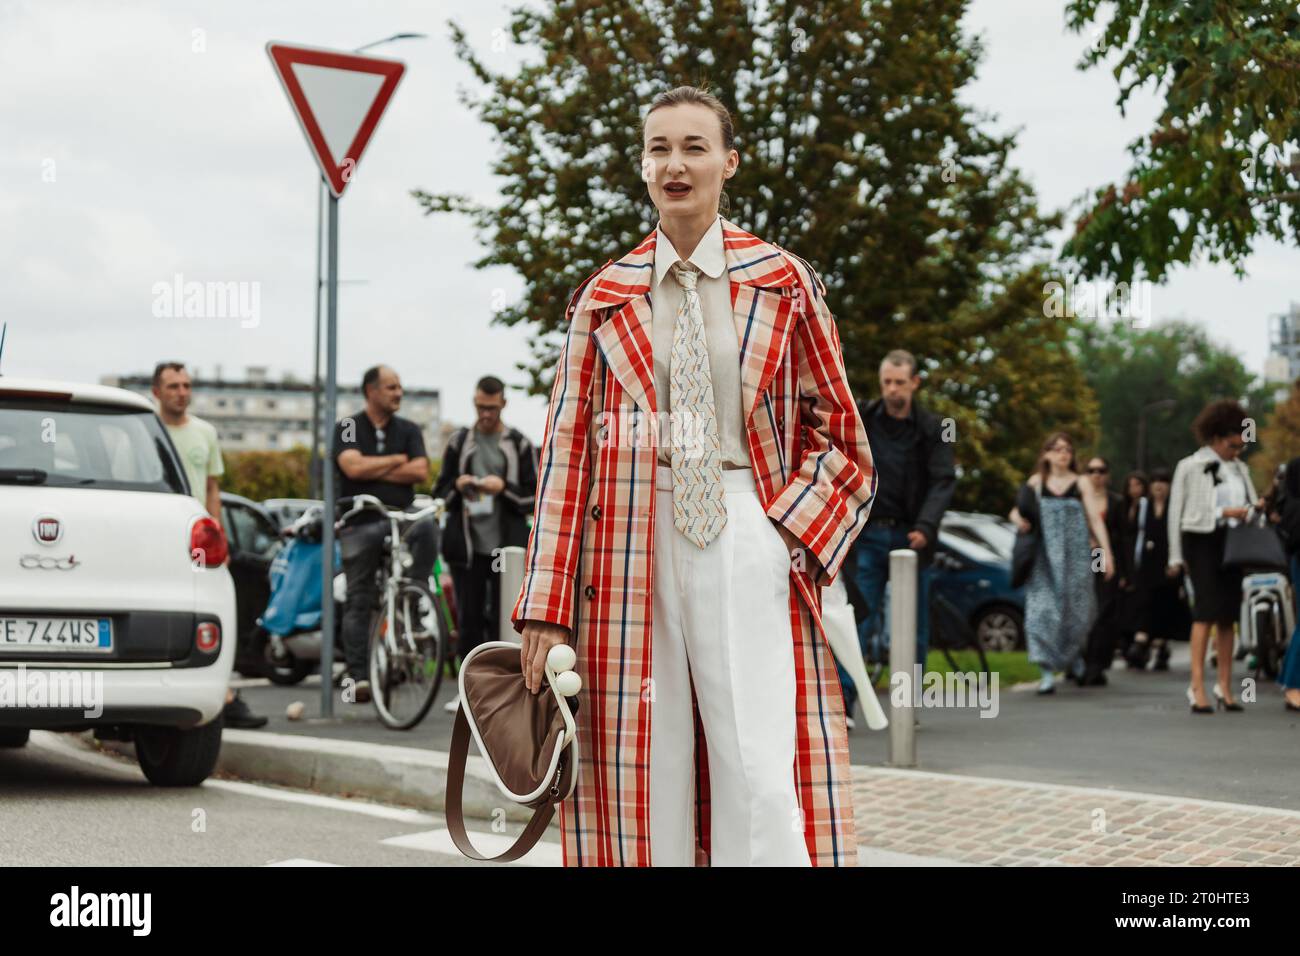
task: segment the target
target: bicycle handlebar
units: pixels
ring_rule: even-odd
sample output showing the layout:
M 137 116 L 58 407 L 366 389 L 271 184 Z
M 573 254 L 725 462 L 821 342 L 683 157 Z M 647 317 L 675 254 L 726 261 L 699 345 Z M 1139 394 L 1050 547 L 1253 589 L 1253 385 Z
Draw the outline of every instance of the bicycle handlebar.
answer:
M 365 510 L 375 510 L 383 514 L 391 521 L 402 523 L 412 523 L 430 515 L 440 515 L 445 509 L 444 499 L 434 499 L 430 505 L 415 512 L 409 512 L 391 509 L 373 495 L 361 494 L 352 497 L 353 506 L 335 522 L 335 529 L 341 529 L 348 520 Z

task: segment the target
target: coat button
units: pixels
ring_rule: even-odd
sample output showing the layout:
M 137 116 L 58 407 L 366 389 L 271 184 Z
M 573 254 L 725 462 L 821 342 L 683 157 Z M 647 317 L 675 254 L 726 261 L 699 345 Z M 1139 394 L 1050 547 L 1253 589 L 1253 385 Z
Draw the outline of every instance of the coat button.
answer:
M 588 600 L 594 600 L 596 593 L 596 589 L 591 585 L 587 585 L 584 590 L 584 594 Z
M 600 520 L 601 514 L 601 510 L 599 505 L 593 505 L 591 509 L 591 517 L 595 520 Z

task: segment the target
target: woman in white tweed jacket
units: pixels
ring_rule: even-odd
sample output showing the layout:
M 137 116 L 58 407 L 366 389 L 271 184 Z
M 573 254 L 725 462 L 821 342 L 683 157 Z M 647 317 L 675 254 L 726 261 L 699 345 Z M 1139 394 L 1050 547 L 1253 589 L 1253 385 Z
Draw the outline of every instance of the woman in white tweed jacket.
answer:
M 1214 694 L 1218 706 L 1240 711 L 1230 692 L 1234 627 L 1240 612 L 1242 573 L 1222 567 L 1227 528 L 1246 518 L 1250 505 L 1258 500 L 1247 466 L 1237 458 L 1244 447 L 1245 411 L 1236 401 L 1224 400 L 1209 403 L 1197 417 L 1192 428 L 1203 447 L 1179 462 L 1173 476 L 1168 512 L 1169 566 L 1185 568 L 1193 590 L 1193 623 L 1191 635 L 1192 674 L 1187 696 L 1193 713 L 1213 712 L 1204 688 L 1204 661 L 1210 626 L 1215 626 L 1218 676 Z

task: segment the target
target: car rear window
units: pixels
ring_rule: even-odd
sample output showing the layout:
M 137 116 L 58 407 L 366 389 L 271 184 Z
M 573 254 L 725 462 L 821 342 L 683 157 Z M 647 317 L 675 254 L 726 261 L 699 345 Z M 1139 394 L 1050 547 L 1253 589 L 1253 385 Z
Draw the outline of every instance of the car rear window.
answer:
M 53 486 L 188 493 L 179 463 L 163 427 L 153 412 L 105 405 L 77 404 L 39 399 L 7 398 L 0 394 L 0 485 L 21 483 Z

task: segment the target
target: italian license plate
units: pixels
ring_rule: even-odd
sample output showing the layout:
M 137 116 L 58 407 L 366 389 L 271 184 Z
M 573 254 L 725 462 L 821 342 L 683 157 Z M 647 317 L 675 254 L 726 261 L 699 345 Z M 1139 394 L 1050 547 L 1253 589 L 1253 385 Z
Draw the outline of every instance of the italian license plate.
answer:
M 0 654 L 9 651 L 31 652 L 36 651 L 112 651 L 112 623 L 110 618 L 62 617 L 36 616 L 32 617 L 0 614 Z

